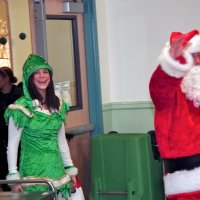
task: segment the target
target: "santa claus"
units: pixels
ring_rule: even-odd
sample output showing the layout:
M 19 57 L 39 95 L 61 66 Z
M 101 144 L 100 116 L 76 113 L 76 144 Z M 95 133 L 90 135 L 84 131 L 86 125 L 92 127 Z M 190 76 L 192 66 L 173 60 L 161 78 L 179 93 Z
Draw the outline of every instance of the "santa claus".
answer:
M 164 177 L 165 193 L 169 200 L 200 200 L 200 38 L 199 31 L 193 30 L 185 34 L 178 32 L 174 32 L 171 34 L 170 41 L 165 46 L 159 58 L 159 65 L 152 75 L 149 87 L 152 100 L 155 106 L 155 113 L 154 122 L 159 151 L 164 163 Z

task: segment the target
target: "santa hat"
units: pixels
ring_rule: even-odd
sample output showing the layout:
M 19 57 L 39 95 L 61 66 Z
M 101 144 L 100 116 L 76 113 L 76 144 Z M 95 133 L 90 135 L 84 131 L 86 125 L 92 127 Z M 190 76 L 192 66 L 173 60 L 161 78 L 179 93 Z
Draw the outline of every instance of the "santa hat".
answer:
M 191 42 L 191 46 L 188 48 L 188 52 L 191 53 L 200 52 L 200 36 L 199 35 L 195 35 L 190 41 Z
M 176 39 L 179 37 L 183 37 L 182 44 L 184 46 L 189 42 L 190 45 L 189 46 L 187 50 L 189 53 L 193 53 L 200 52 L 200 38 L 199 31 L 197 30 L 193 30 L 189 32 L 184 34 L 180 32 L 172 32 L 172 33 L 170 37 L 170 44 Z

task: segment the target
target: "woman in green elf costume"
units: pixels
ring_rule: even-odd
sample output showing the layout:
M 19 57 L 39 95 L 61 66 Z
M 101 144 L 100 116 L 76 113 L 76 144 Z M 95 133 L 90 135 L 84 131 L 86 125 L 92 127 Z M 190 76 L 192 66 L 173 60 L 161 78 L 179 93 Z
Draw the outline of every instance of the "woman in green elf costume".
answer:
M 75 168 L 71 159 L 69 148 L 65 136 L 65 125 L 66 113 L 69 109 L 66 103 L 58 98 L 55 94 L 52 77 L 53 73 L 52 67 L 47 62 L 45 59 L 37 55 L 31 54 L 27 59 L 23 67 L 23 75 L 22 80 L 23 84 L 24 96 L 19 99 L 8 107 L 4 116 L 9 127 L 8 140 L 7 154 L 9 174 L 7 176 L 7 180 L 26 179 L 46 179 L 52 182 L 57 192 L 58 196 L 65 199 L 69 196 L 70 192 L 76 187 L 76 182 L 77 168 Z M 25 186 L 19 185 L 14 185 L 11 190 L 15 192 L 22 191 L 48 190 L 48 186 L 41 185 L 37 185 Z M 17 167 L 17 150 L 20 141 L 21 143 L 21 149 L 19 173 Z

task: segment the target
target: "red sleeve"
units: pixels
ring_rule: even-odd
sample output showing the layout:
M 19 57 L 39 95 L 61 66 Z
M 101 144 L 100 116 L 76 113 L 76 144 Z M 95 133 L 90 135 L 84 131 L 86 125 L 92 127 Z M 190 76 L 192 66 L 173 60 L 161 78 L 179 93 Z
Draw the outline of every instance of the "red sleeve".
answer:
M 172 77 L 167 74 L 162 70 L 160 66 L 159 65 L 152 75 L 149 86 L 150 95 L 155 106 L 158 110 L 164 109 L 171 105 L 172 102 L 174 102 L 176 95 L 178 90 L 180 90 L 180 83 L 182 79 L 183 78 L 178 78 Z

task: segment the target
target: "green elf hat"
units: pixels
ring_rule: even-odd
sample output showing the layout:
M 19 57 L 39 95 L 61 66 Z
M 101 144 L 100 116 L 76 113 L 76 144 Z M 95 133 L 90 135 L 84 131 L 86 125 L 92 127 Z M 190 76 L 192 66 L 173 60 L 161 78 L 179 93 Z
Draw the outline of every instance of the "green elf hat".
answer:
M 38 70 L 43 68 L 47 68 L 50 72 L 52 76 L 53 74 L 53 70 L 52 68 L 44 58 L 38 55 L 32 54 L 30 54 L 26 60 L 23 67 L 23 79 L 26 83 L 27 86 L 28 80 L 33 73 Z
M 27 87 L 28 85 L 28 81 L 31 75 L 36 71 L 40 69 L 44 69 L 44 68 L 49 70 L 52 76 L 53 76 L 53 70 L 52 68 L 44 58 L 38 55 L 32 54 L 30 54 L 26 60 L 23 66 L 23 74 L 22 79 L 23 85 L 24 95 L 27 99 L 28 100 L 33 100 L 30 97 Z

